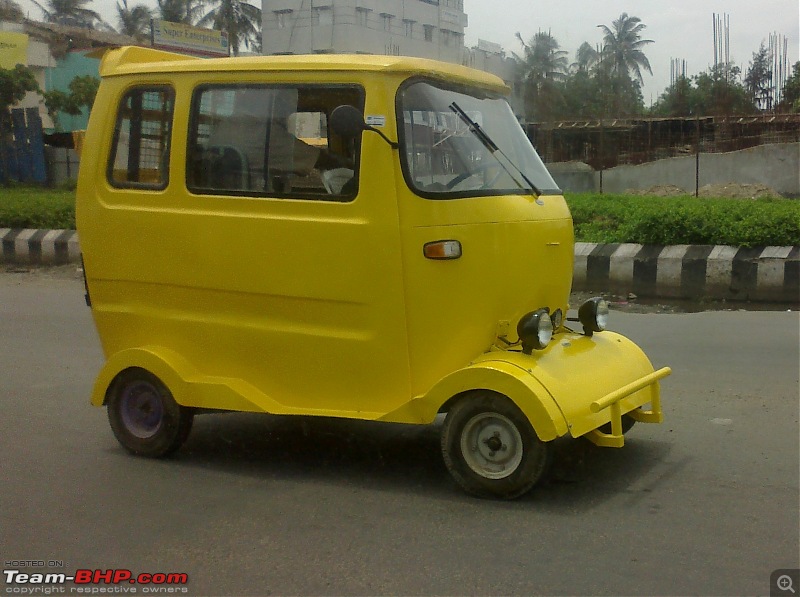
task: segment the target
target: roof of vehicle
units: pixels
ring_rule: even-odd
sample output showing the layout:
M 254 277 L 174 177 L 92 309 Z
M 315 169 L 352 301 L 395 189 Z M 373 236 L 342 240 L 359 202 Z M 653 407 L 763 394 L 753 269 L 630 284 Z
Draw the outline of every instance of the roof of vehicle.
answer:
M 499 77 L 482 71 L 458 65 L 428 59 L 400 56 L 333 54 L 255 56 L 204 59 L 137 46 L 128 46 L 108 51 L 104 56 L 100 68 L 100 75 L 104 77 L 132 74 L 187 72 L 271 71 L 275 72 L 308 71 L 384 72 L 388 73 L 425 74 L 462 83 L 476 85 L 505 93 L 509 89 Z

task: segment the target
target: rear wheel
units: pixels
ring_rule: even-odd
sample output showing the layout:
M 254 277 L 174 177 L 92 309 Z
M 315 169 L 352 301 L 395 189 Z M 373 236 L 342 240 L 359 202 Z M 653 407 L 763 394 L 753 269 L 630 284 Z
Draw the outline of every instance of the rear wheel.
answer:
M 452 476 L 465 491 L 476 496 L 507 499 L 512 499 L 522 496 L 535 486 L 545 473 L 550 460 L 550 444 L 540 441 L 528 419 L 512 401 L 504 396 L 490 392 L 475 392 L 465 397 L 455 404 L 445 419 L 441 440 L 442 450 L 445 463 Z
M 154 375 L 143 369 L 133 368 L 121 373 L 112 384 L 107 402 L 108 417 L 113 433 L 120 444 L 133 454 L 151 457 L 164 457 L 176 451 L 186 440 L 191 429 L 193 418 L 193 410 L 177 404 L 166 386 Z

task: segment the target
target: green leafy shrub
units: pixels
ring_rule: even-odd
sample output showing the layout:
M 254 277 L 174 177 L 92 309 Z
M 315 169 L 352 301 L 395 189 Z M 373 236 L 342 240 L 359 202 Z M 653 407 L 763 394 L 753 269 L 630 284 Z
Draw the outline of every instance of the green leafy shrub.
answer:
M 17 185 L 13 185 L 0 189 L 0 227 L 7 228 L 64 229 L 75 229 L 75 191 L 59 189 L 45 189 L 40 187 Z
M 715 199 L 688 197 L 648 197 L 609 195 L 568 195 L 567 200 L 573 215 L 576 241 L 610 243 L 634 243 L 664 245 L 687 244 L 720 244 L 746 247 L 776 245 L 781 246 L 800 245 L 800 201 L 789 199 Z

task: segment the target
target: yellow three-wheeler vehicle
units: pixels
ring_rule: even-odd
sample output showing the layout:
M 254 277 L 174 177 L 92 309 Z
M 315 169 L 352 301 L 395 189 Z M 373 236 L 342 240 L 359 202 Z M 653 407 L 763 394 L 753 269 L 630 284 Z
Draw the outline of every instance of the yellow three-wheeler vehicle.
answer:
M 656 370 L 635 343 L 604 330 L 609 306 L 598 297 L 579 307 L 577 332 L 566 326 L 573 260 L 573 226 L 566 203 L 504 99 L 507 89 L 497 77 L 459 66 L 402 57 L 326 55 L 261 57 L 203 60 L 131 46 L 106 53 L 101 66 L 102 81 L 86 134 L 79 179 L 77 213 L 89 301 L 107 360 L 95 383 L 92 403 L 107 406 L 110 424 L 119 442 L 133 454 L 157 457 L 172 453 L 186 440 L 195 413 L 214 409 L 428 424 L 445 412 L 441 443 L 444 459 L 455 480 L 472 495 L 514 498 L 531 489 L 543 475 L 554 439 L 569 434 L 606 446 L 623 446 L 623 433 L 633 421 L 660 422 L 659 381 L 670 369 Z

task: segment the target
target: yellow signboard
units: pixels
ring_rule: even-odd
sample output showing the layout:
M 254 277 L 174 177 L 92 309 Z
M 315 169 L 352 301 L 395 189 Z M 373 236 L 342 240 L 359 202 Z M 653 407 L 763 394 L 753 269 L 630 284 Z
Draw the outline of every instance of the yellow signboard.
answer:
M 229 47 L 227 33 L 221 31 L 195 27 L 183 24 L 153 19 L 152 24 L 152 46 L 156 48 L 200 56 L 229 56 Z
M 18 64 L 27 65 L 28 35 L 24 33 L 0 31 L 0 68 L 8 69 L 12 69 Z

